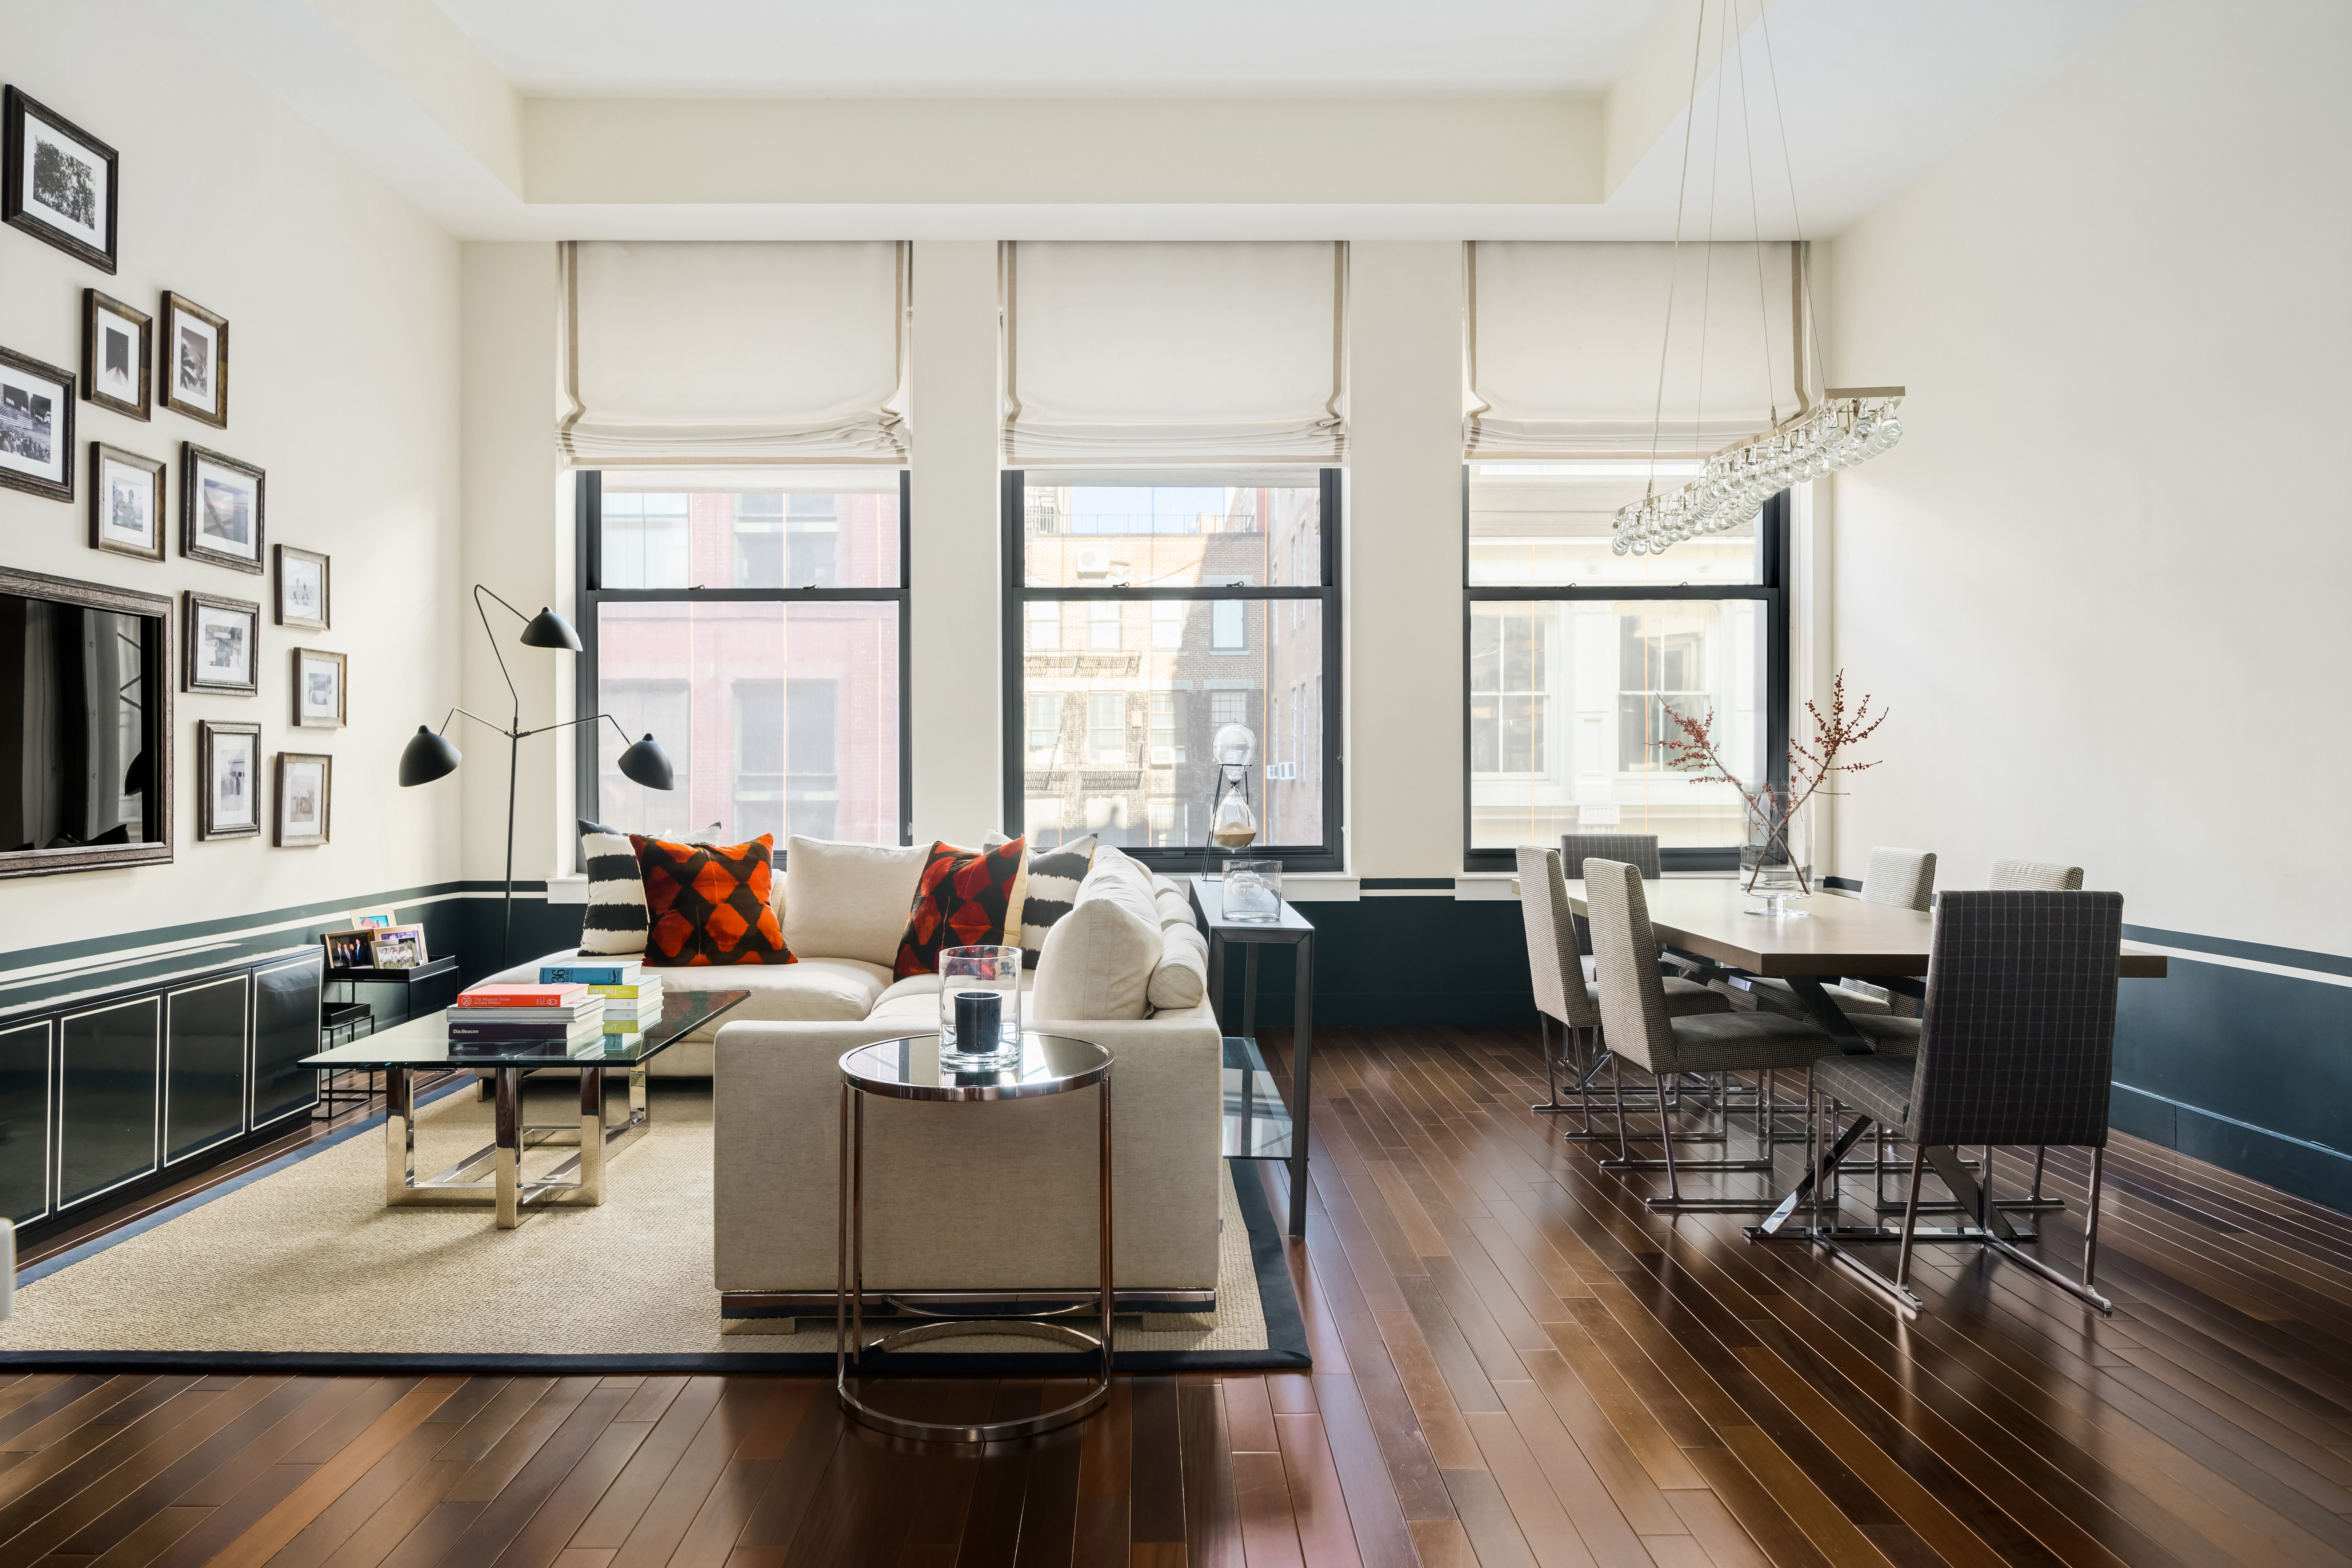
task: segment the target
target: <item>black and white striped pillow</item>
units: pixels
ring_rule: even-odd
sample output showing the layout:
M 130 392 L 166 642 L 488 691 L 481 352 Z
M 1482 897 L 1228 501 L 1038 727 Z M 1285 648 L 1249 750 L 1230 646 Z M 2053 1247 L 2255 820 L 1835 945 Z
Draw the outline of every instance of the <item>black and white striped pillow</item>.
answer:
M 646 951 L 648 920 L 641 868 L 629 835 L 583 818 L 578 823 L 589 886 L 580 952 L 583 956 L 641 954 Z
M 1099 837 L 1092 834 L 1049 849 L 1032 850 L 1027 866 L 1027 889 L 1020 942 L 1024 952 L 1024 968 L 1034 970 L 1050 928 L 1070 911 L 1081 883 L 1090 870 Z M 1003 835 L 989 835 L 988 848 L 1009 842 Z

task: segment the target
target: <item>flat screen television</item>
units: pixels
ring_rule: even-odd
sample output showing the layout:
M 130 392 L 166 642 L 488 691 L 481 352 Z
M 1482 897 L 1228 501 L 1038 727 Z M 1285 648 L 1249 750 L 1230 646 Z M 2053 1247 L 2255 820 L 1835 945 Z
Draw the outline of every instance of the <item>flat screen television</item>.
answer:
M 26 876 L 168 861 L 172 858 L 171 678 L 172 605 L 169 597 L 0 568 L 0 877 Z

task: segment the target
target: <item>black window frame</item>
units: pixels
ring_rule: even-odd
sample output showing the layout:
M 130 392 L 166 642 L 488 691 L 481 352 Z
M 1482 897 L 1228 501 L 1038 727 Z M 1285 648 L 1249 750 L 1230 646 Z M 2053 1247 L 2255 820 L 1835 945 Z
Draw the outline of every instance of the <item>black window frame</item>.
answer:
M 1462 516 L 1464 603 L 1462 700 L 1463 862 L 1465 874 L 1516 870 L 1516 849 L 1474 847 L 1472 640 L 1475 609 L 1480 604 L 1579 601 L 1757 601 L 1766 607 L 1766 780 L 1776 792 L 1786 789 L 1790 707 L 1789 492 L 1785 489 L 1766 500 L 1759 512 L 1759 584 L 1566 584 L 1528 586 L 1474 585 L 1470 579 L 1470 466 L 1463 468 Z M 1740 852 L 1737 845 L 1720 847 L 1661 847 L 1661 870 L 1672 872 L 1738 870 Z
M 607 603 L 770 602 L 786 604 L 834 601 L 889 602 L 898 605 L 899 846 L 912 844 L 912 743 L 910 574 L 911 472 L 898 469 L 899 572 L 896 587 L 659 588 L 656 589 L 605 588 L 602 584 L 602 470 L 582 468 L 575 477 L 575 524 L 576 625 L 583 647 L 576 665 L 575 712 L 584 715 L 598 713 L 599 609 Z M 598 725 L 582 724 L 575 729 L 575 797 L 580 817 L 599 820 Z M 784 845 L 777 845 L 773 857 L 780 867 L 786 861 Z M 775 672 L 779 680 L 791 679 L 789 665 Z M 575 870 L 585 868 L 575 857 Z
M 1203 870 L 1211 858 L 1236 855 L 1279 860 L 1287 871 L 1337 872 L 1346 870 L 1342 731 L 1342 634 L 1340 593 L 1342 468 L 1328 467 L 1317 469 L 1320 586 L 1034 587 L 1025 581 L 1025 469 L 1003 469 L 1000 492 L 1003 581 L 1003 830 L 1010 837 L 1024 835 L 1027 789 L 1025 632 L 1028 605 L 1034 602 L 1313 600 L 1321 605 L 1323 842 L 1316 846 L 1252 846 L 1241 852 L 1217 851 L 1203 839 L 1202 846 L 1182 847 L 1122 847 L 1121 851 L 1154 870 L 1173 875 Z M 1257 767 L 1263 770 L 1271 736 L 1260 735 Z M 1264 813 L 1263 785 L 1252 793 L 1253 810 Z M 1216 479 L 1213 468 L 1202 475 L 1204 484 Z

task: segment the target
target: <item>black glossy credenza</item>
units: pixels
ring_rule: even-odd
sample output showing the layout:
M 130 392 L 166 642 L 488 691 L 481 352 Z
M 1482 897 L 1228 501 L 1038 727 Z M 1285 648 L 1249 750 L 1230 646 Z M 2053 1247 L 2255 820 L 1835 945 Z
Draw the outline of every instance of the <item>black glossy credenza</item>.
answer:
M 294 1064 L 318 1051 L 323 951 L 304 945 L 247 955 L 0 1009 L 0 1212 L 21 1227 L 64 1221 L 108 1205 L 106 1200 L 189 1173 L 310 1110 L 319 1100 L 319 1075 Z

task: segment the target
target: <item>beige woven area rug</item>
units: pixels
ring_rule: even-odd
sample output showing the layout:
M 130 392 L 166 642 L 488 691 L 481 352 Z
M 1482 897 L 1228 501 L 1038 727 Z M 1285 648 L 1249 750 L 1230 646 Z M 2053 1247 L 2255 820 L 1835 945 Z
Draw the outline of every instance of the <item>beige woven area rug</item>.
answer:
M 542 1212 L 514 1231 L 498 1231 L 488 1209 L 386 1208 L 383 1202 L 383 1131 L 374 1121 L 21 1274 L 13 1318 L 0 1323 L 0 1363 L 330 1369 L 752 1370 L 831 1372 L 835 1348 L 832 1318 L 723 1323 L 712 1274 L 712 1125 L 708 1085 L 656 1082 L 651 1131 L 607 1165 L 608 1198 L 600 1207 Z M 1223 1194 L 1218 1310 L 1214 1314 L 1120 1317 L 1114 1327 L 1121 1371 L 1300 1368 L 1309 1363 L 1278 1230 L 1255 1178 L 1236 1184 L 1230 1164 Z M 887 1358 L 931 1371 L 1067 1371 L 1073 1360 L 1029 1338 L 994 1336 L 943 1341 Z M 488 1142 L 490 1107 L 462 1089 L 420 1108 L 416 1136 L 418 1171 L 438 1171 Z M 553 1165 L 561 1152 L 529 1155 L 527 1173 Z

